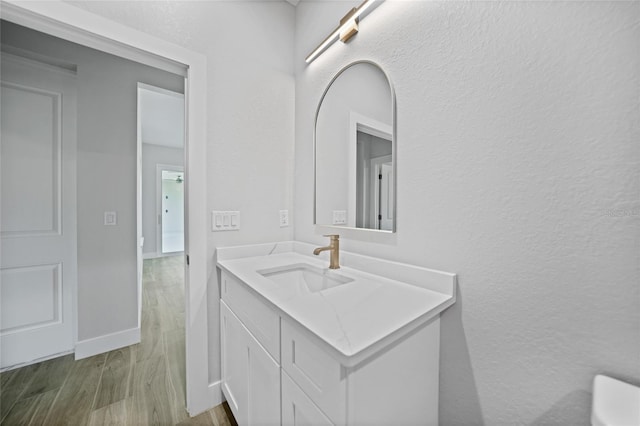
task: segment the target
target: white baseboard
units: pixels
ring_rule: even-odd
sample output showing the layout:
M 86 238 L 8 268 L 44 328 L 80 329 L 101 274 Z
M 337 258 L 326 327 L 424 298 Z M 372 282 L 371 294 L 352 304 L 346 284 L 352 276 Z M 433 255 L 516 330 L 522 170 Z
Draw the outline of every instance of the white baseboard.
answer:
M 208 385 L 208 398 L 200 399 L 202 406 L 198 407 L 194 410 L 193 408 L 186 407 L 190 417 L 194 417 L 200 414 L 205 411 L 209 410 L 219 405 L 226 400 L 222 392 L 221 383 L 220 380 L 215 382 Z
M 209 392 L 211 403 L 211 407 L 215 407 L 225 401 L 224 395 L 223 395 L 221 387 L 221 381 L 216 381 L 216 382 L 209 384 Z
M 77 342 L 75 349 L 75 359 L 77 360 L 124 347 L 139 343 L 141 339 L 141 335 L 140 328 L 136 327 L 131 329 L 126 330 Z

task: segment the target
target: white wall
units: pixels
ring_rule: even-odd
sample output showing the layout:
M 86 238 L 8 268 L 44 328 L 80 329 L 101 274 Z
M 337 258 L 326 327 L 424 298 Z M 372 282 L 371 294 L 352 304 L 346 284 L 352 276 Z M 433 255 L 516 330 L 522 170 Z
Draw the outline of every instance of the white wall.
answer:
M 320 244 L 325 242 L 313 225 L 312 126 L 317 103 L 329 79 L 344 65 L 358 59 L 373 59 L 388 71 L 396 90 L 398 111 L 398 234 L 366 239 L 359 234 L 343 231 L 343 249 L 459 273 L 458 303 L 442 315 L 440 423 L 444 425 L 589 424 L 590 386 L 595 373 L 607 373 L 640 385 L 640 198 L 640 2 L 384 2 L 360 23 L 360 33 L 348 44 L 335 44 L 308 67 L 303 60 L 354 3 L 302 1 L 296 11 L 296 124 L 295 239 Z
M 137 327 L 136 242 L 136 148 L 137 83 L 141 82 L 175 91 L 183 91 L 184 78 L 45 35 L 7 22 L 2 22 L 2 43 L 22 48 L 77 64 L 78 112 L 77 201 L 78 233 L 78 341 L 85 340 Z M 118 215 L 118 226 L 103 226 L 103 211 L 116 211 Z
M 180 166 L 184 165 L 184 149 L 166 147 L 144 143 L 143 142 L 142 147 L 142 216 L 144 241 L 143 254 L 153 254 L 162 252 L 157 238 L 157 164 Z
M 71 3 L 77 6 L 205 55 L 208 61 L 208 113 L 209 117 L 207 149 L 208 163 L 208 210 L 240 210 L 242 230 L 210 234 L 208 252 L 210 261 L 208 291 L 210 382 L 219 381 L 219 286 L 214 263 L 215 247 L 292 239 L 293 228 L 279 228 L 278 210 L 289 209 L 293 221 L 294 102 L 293 49 L 295 14 L 293 6 L 285 2 L 255 2 L 235 1 L 181 2 L 93 1 Z

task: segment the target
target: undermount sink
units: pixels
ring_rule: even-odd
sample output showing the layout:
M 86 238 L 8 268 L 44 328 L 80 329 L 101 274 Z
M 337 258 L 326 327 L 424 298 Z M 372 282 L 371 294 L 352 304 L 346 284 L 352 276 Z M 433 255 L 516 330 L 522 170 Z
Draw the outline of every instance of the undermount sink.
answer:
M 322 291 L 334 287 L 352 282 L 353 279 L 329 269 L 323 269 L 306 264 L 294 264 L 257 271 L 261 275 L 277 284 L 291 286 L 306 289 L 311 293 Z

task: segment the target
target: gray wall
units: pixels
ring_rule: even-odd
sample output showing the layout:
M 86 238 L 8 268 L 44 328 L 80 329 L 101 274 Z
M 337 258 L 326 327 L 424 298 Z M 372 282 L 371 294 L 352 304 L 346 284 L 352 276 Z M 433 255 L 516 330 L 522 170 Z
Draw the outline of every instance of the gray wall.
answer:
M 184 166 L 184 150 L 179 148 L 174 148 L 142 143 L 142 216 L 144 241 L 143 254 L 153 254 L 161 252 L 157 238 L 157 183 L 156 168 L 157 164 L 180 166 Z
M 214 263 L 215 247 L 288 240 L 293 237 L 293 227 L 280 228 L 279 223 L 279 210 L 287 208 L 293 221 L 294 126 L 295 108 L 293 61 L 295 14 L 293 6 L 283 1 L 222 1 L 186 2 L 149 2 L 121 1 L 71 2 L 79 7 L 202 54 L 207 57 L 207 210 L 239 210 L 241 214 L 241 230 L 226 232 L 210 232 L 210 228 L 201 231 L 209 234 L 208 249 L 209 267 L 208 296 L 210 383 L 220 379 L 219 312 L 219 284 Z
M 295 239 L 321 244 L 325 241 L 311 223 L 313 201 L 312 148 L 313 120 L 318 99 L 333 75 L 348 62 L 364 58 L 379 62 L 388 72 L 397 93 L 398 233 L 377 238 L 341 231 L 341 246 L 346 250 L 459 273 L 458 302 L 442 316 L 440 413 L 441 425 L 589 425 L 591 381 L 596 373 L 606 373 L 640 385 L 640 56 L 640 2 L 468 2 L 386 1 L 360 22 L 360 31 L 349 44 L 336 43 L 314 62 L 305 66 L 304 59 L 355 2 L 301 1 L 296 12 L 296 120 Z
M 137 83 L 141 82 L 183 93 L 184 78 L 58 39 L 2 21 L 2 43 L 58 58 L 77 65 L 78 109 L 77 204 L 78 228 L 78 340 L 84 340 L 137 327 L 136 238 L 136 179 Z M 118 215 L 118 226 L 103 226 L 103 211 L 116 211 Z

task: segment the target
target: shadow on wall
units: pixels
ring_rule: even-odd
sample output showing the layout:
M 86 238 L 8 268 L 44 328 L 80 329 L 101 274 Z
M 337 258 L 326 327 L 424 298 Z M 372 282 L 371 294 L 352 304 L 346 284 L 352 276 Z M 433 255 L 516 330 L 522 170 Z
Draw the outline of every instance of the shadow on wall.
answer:
M 566 419 L 575 419 L 575 425 L 581 425 L 589 424 L 589 417 L 585 417 L 585 411 L 590 412 L 592 393 L 582 390 L 578 390 L 568 394 L 557 402 L 546 412 L 531 423 L 532 426 L 538 426 L 566 424 Z
M 441 321 L 441 355 L 439 416 L 441 424 L 467 426 L 484 425 L 484 421 L 473 371 L 462 320 L 462 314 L 463 302 L 460 290 L 461 286 L 459 276 L 456 291 L 456 303 L 444 312 Z

